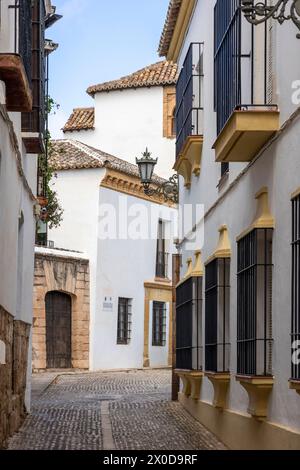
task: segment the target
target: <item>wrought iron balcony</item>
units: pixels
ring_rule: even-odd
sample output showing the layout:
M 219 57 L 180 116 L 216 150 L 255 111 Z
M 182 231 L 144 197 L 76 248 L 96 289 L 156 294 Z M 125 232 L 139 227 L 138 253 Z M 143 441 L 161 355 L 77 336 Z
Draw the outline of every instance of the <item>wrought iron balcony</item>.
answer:
M 203 55 L 203 43 L 191 43 L 180 74 L 176 88 L 176 132 L 177 136 L 176 147 L 176 159 L 175 170 L 184 177 L 186 186 L 190 185 L 191 172 L 198 176 L 200 172 L 200 164 L 203 139 Z
M 46 78 L 45 39 L 44 34 L 46 13 L 43 1 L 38 0 L 33 3 L 31 20 L 32 22 L 32 53 L 31 51 L 32 75 L 33 107 L 31 112 L 22 113 L 22 136 L 26 149 L 27 153 L 39 154 L 45 151 L 44 145 L 46 117 L 45 100 L 46 102 L 45 89 Z
M 0 79 L 4 81 L 6 86 L 6 106 L 9 111 L 30 111 L 32 107 L 31 76 L 31 39 L 32 35 L 31 18 L 32 4 L 31 0 L 15 0 L 10 2 L 7 13 L 8 19 L 10 37 L 13 38 L 13 42 L 5 44 L 4 41 L 0 50 Z

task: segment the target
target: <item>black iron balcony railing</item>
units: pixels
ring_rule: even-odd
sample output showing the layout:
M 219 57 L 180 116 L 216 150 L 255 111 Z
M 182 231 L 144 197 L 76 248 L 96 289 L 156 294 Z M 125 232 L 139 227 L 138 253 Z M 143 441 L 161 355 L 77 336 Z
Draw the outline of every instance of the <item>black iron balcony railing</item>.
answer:
M 45 130 L 46 116 L 45 102 L 46 100 L 45 94 L 46 76 L 46 65 L 44 48 L 45 42 L 45 18 L 46 14 L 44 6 L 44 1 L 36 0 L 33 5 L 31 18 L 32 24 L 32 49 L 31 53 L 32 73 L 32 80 L 33 102 L 32 112 L 22 114 L 22 132 L 37 133 L 44 137 Z
M 203 369 L 202 324 L 202 278 L 198 277 L 192 277 L 179 285 L 176 290 L 176 368 L 186 370 L 195 370 L 199 371 Z
M 202 135 L 203 131 L 203 118 L 202 120 L 203 109 L 203 43 L 191 43 L 178 80 L 176 88 L 176 132 L 177 136 L 176 147 L 176 157 L 177 159 L 182 151 L 188 137 Z
M 168 276 L 168 260 L 169 254 L 164 252 L 157 252 L 156 263 L 156 277 L 163 278 L 167 278 Z
M 14 5 L 10 5 L 14 8 L 14 45 L 15 53 L 19 54 L 22 58 L 29 84 L 31 84 L 32 74 L 31 72 L 32 68 L 32 0 L 15 0 Z

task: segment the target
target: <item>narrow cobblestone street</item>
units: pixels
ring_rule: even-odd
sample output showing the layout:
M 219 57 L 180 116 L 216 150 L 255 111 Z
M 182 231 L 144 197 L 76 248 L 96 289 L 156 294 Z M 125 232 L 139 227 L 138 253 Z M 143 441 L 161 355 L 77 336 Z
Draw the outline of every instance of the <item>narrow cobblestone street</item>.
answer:
M 33 377 L 33 394 L 32 412 L 19 432 L 10 440 L 9 450 L 113 450 L 221 450 L 226 448 L 214 436 L 184 411 L 180 404 L 170 402 L 170 371 L 164 370 L 150 371 L 77 374 L 38 374 Z

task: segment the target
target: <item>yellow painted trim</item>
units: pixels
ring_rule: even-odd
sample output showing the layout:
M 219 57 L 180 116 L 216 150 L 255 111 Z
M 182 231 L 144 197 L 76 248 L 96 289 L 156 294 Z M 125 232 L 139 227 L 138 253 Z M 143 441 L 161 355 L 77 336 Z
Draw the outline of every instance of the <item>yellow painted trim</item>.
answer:
M 259 420 L 263 420 L 267 418 L 268 404 L 269 396 L 272 390 L 274 383 L 274 377 L 269 377 L 243 376 L 237 375 L 236 379 L 248 393 L 249 401 L 249 405 L 247 411 L 250 415 Z
M 205 263 L 205 267 L 206 266 L 214 260 L 220 258 L 231 258 L 231 247 L 229 238 L 228 229 L 226 225 L 222 225 L 219 229 L 219 239 L 217 247 L 215 251 L 212 256 L 209 257 Z
M 300 393 L 300 381 L 294 380 L 291 379 L 289 382 L 289 387 L 291 390 L 295 390 L 299 395 Z
M 213 406 L 219 409 L 223 409 L 226 408 L 228 391 L 229 386 L 231 377 L 229 373 L 221 373 L 205 372 L 205 376 L 210 380 L 213 386 L 214 390 Z
M 291 200 L 292 200 L 299 196 L 300 194 L 300 186 L 298 189 L 291 194 Z
M 195 277 L 203 277 L 204 273 L 203 265 L 201 256 L 202 254 L 201 250 L 197 250 L 196 252 L 195 250 L 195 263 L 193 267 L 193 262 L 192 258 L 188 258 L 187 261 L 187 271 L 185 275 L 176 286 L 176 288 L 178 287 L 185 282 L 190 278 Z
M 214 143 L 213 148 L 216 152 L 216 162 L 248 162 L 252 160 L 268 141 L 280 128 L 280 112 L 266 109 L 251 109 L 253 110 L 234 111 Z
M 191 178 L 192 168 L 191 164 L 187 158 L 183 155 L 180 155 L 177 159 L 173 168 L 179 175 L 183 176 L 185 184 L 183 185 L 188 189 L 189 189 L 191 185 Z
M 196 401 L 180 392 L 179 399 L 182 406 L 196 419 L 210 431 L 218 437 L 229 449 L 236 450 L 300 450 L 300 430 L 292 429 L 273 422 L 265 421 L 259 421 L 249 416 L 230 409 L 220 410 L 214 407 L 211 403 L 201 400 Z
M 144 339 L 143 362 L 143 367 L 150 367 L 149 346 L 149 336 L 150 314 L 150 301 L 158 301 L 170 304 L 169 305 L 169 327 L 171 332 L 171 327 L 173 319 L 173 286 L 170 280 L 167 284 L 164 280 L 163 282 L 156 280 L 152 281 L 148 281 L 144 282 L 145 295 L 144 306 Z M 169 345 L 168 358 L 169 363 L 170 361 L 172 350 L 172 343 L 171 338 L 169 335 L 168 347 Z
M 183 148 L 181 153 L 177 159 L 173 168 L 179 174 L 184 177 L 185 183 L 185 188 L 190 188 L 191 184 L 191 180 L 192 174 L 199 177 L 201 169 L 201 164 L 203 144 L 203 134 L 198 136 L 189 136 L 186 140 Z
M 105 176 L 101 182 L 100 187 L 102 187 L 122 193 L 144 200 L 162 205 L 171 206 L 175 206 L 174 204 L 166 202 L 163 196 L 159 196 L 155 195 L 150 197 L 146 195 L 140 181 L 138 177 L 133 176 L 122 173 L 115 170 L 107 169 Z
M 181 380 L 183 385 L 183 392 L 186 396 L 190 396 L 193 400 L 197 400 L 200 398 L 200 394 L 202 382 L 204 375 L 203 371 L 198 371 L 184 370 L 176 369 L 175 372 Z
M 182 4 L 181 6 L 176 24 L 172 38 L 167 55 L 167 60 L 176 62 L 178 59 L 189 24 L 195 6 L 196 0 L 182 0 Z
M 257 201 L 257 209 L 256 214 L 254 220 L 250 226 L 237 237 L 237 241 L 239 241 L 252 231 L 261 228 L 265 229 L 269 228 L 271 229 L 275 228 L 275 220 L 270 211 L 269 204 L 268 191 L 268 187 L 264 187 L 254 196 Z

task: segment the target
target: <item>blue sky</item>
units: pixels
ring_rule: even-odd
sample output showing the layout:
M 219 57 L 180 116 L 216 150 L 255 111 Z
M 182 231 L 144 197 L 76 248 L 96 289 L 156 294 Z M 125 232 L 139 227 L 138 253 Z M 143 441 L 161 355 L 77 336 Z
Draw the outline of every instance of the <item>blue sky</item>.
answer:
M 51 55 L 50 64 L 50 94 L 60 106 L 59 110 L 50 119 L 50 130 L 53 138 L 62 137 L 60 130 L 73 108 L 83 106 L 93 106 L 93 100 L 84 92 L 89 85 L 99 83 L 126 75 L 158 60 L 157 49 L 168 6 L 170 0 L 55 0 L 51 2 L 57 6 L 57 11 L 64 17 L 46 32 L 47 37 L 60 44 L 59 49 Z

